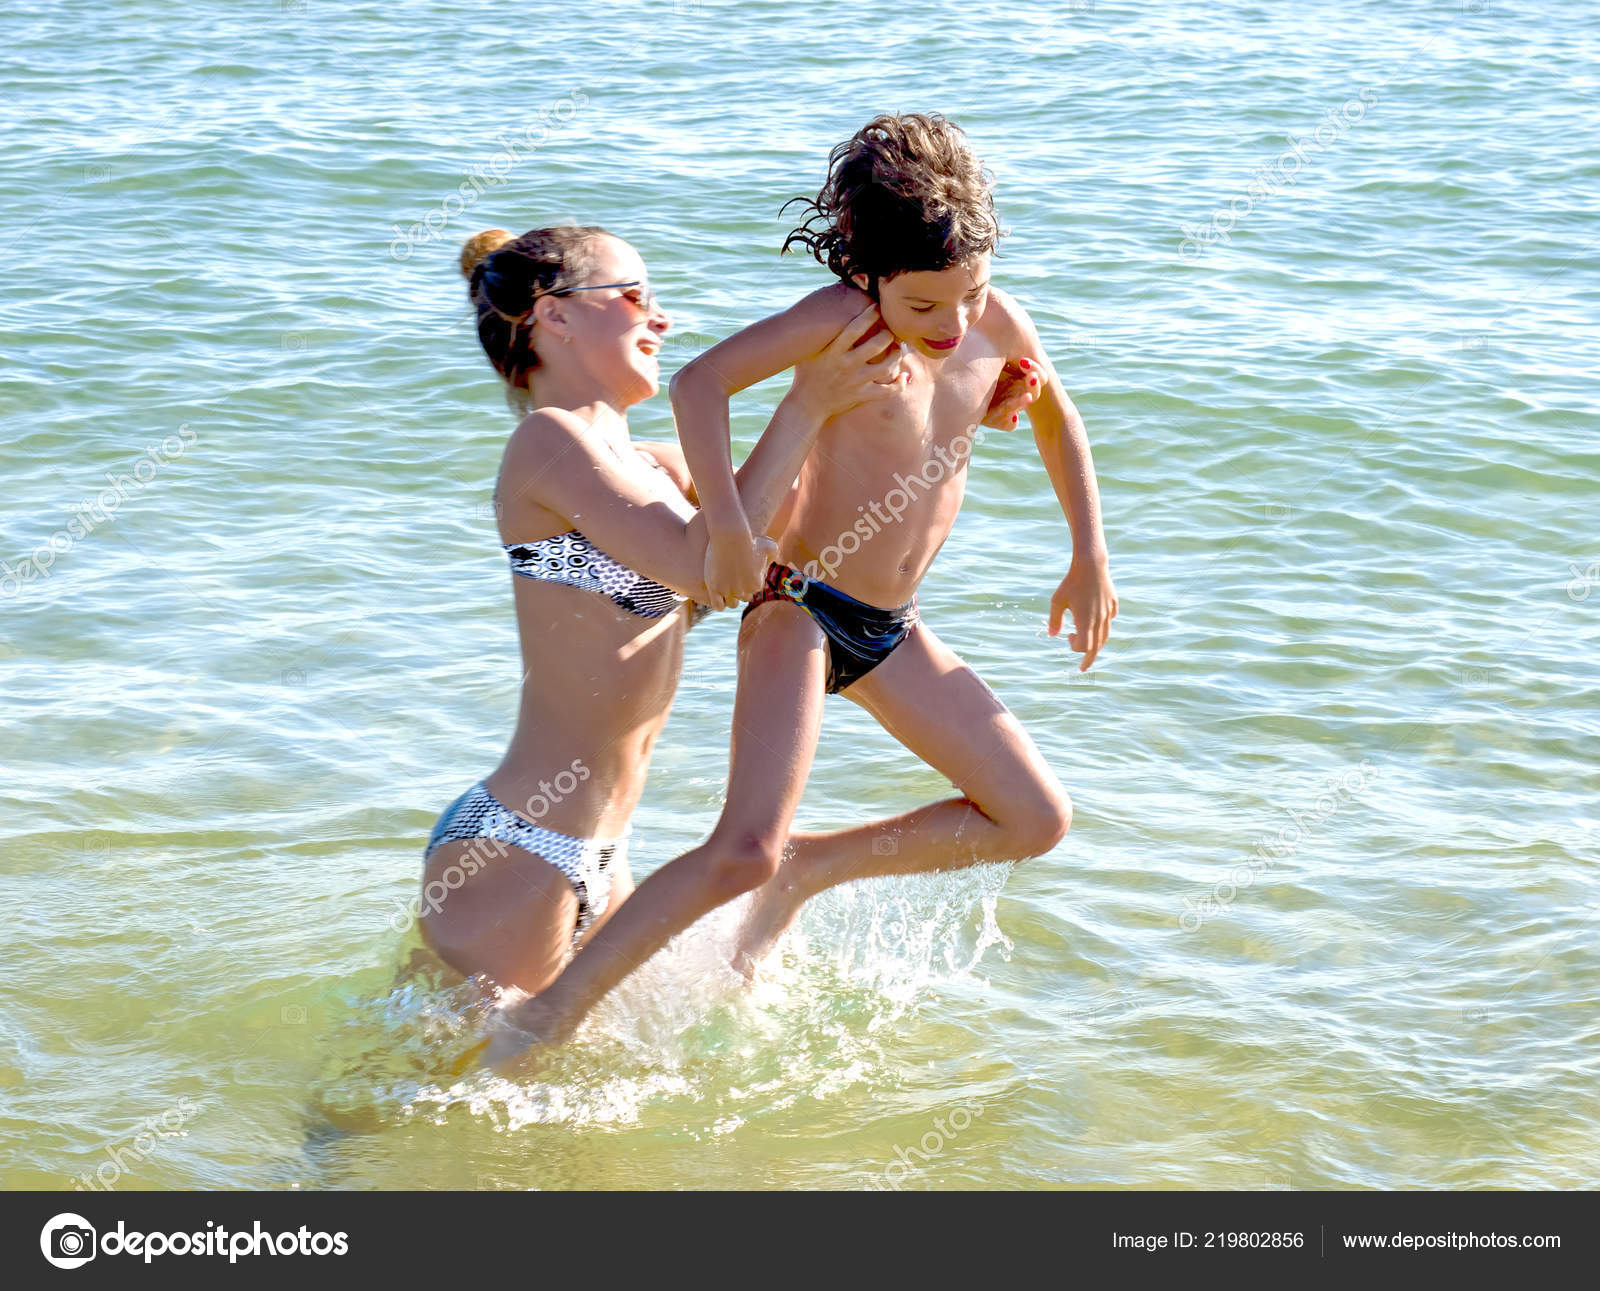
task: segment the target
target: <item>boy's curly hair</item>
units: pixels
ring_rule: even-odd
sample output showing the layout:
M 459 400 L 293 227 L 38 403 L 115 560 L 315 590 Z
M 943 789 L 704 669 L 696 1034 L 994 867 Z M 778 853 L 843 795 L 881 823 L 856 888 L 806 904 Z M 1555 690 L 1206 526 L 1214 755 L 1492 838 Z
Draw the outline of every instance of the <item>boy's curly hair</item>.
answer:
M 902 272 L 945 269 L 996 247 L 1000 234 L 992 196 L 992 176 L 974 154 L 961 128 L 938 114 L 880 114 L 830 154 L 828 179 L 815 200 L 797 198 L 811 214 L 784 239 L 783 251 L 800 244 L 846 283 L 858 272 L 868 278 L 869 294 L 876 298 L 878 282 Z

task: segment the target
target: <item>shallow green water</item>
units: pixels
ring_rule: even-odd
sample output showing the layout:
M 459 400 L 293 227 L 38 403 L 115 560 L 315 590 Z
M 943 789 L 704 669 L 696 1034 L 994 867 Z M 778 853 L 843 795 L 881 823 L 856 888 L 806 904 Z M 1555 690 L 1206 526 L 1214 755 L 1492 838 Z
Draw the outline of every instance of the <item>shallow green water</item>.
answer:
M 0 1016 L 0 1173 L 9 1187 L 62 1187 L 95 1170 L 114 1187 L 1029 1186 L 1241 1187 L 1596 1186 L 1600 1156 L 1600 664 L 1596 69 L 1600 24 L 1583 3 L 923 7 L 654 2 L 579 21 L 572 6 L 11 4 L 0 18 L 1 557 L 11 569 L 62 531 L 48 577 L 0 586 L 5 1011 Z M 1123 615 L 1093 674 L 1043 633 L 1047 597 L 1066 568 L 1066 532 L 1028 439 L 991 435 L 977 457 L 967 510 L 923 590 L 924 614 L 1024 718 L 1076 800 L 1074 831 L 1052 855 L 1013 872 L 857 888 L 811 910 L 767 985 L 740 993 L 719 975 L 720 925 L 699 929 L 612 1000 L 556 1068 L 524 1086 L 441 1076 L 468 1020 L 453 999 L 395 975 L 411 943 L 392 927 L 435 813 L 500 756 L 519 678 L 504 570 L 485 505 L 508 420 L 467 327 L 455 249 L 477 227 L 595 220 L 636 242 L 678 327 L 664 368 L 824 281 L 815 264 L 777 257 L 783 200 L 816 189 L 828 148 L 880 108 L 942 109 L 963 123 L 995 172 L 1008 237 L 995 277 L 1030 307 L 1093 439 Z M 725 766 L 734 620 L 699 629 L 635 830 L 640 874 L 699 839 L 715 817 Z M 945 787 L 842 701 L 831 712 L 799 824 L 822 829 L 920 803 Z M 547 137 L 432 240 L 396 241 L 545 110 Z M 72 535 L 69 509 L 108 487 L 128 475 L 114 516 Z M 763 390 L 735 404 L 746 443 L 771 405 Z M 670 434 L 664 397 L 636 413 L 636 434 Z

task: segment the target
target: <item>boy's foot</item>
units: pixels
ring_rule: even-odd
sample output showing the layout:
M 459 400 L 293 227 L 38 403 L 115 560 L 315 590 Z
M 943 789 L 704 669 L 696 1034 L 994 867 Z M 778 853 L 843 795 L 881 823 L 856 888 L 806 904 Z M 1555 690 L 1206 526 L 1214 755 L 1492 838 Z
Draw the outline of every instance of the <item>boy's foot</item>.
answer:
M 547 1008 L 541 1008 L 538 996 L 511 1007 L 498 1008 L 489 1019 L 486 1039 L 468 1053 L 467 1059 L 477 1058 L 480 1065 L 500 1075 L 529 1075 L 540 1065 L 540 1055 L 569 1038 L 571 1029 L 561 1027 Z

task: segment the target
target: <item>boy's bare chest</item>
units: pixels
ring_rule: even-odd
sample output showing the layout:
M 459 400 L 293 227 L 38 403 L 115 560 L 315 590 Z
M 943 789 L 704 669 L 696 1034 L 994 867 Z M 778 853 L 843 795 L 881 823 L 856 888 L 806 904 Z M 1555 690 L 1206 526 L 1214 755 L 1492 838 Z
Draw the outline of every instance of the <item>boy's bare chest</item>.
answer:
M 860 441 L 859 446 L 893 453 L 917 445 L 925 449 L 947 445 L 950 441 L 969 432 L 987 410 L 1003 364 L 1000 357 L 960 361 L 953 359 L 936 368 L 914 366 L 906 386 L 889 397 L 858 406 L 832 423 Z

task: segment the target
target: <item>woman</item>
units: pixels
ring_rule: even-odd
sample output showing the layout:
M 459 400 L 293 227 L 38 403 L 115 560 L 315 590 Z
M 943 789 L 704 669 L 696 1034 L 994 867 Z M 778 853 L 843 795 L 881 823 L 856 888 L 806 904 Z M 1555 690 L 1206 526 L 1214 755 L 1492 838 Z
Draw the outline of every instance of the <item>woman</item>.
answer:
M 505 450 L 495 492 L 500 536 L 510 561 L 524 672 L 518 724 L 500 766 L 443 812 L 426 848 L 420 923 L 425 940 L 451 968 L 532 994 L 545 988 L 634 887 L 627 863 L 628 824 L 642 792 L 652 747 L 667 717 L 679 677 L 690 601 L 716 605 L 702 582 L 706 537 L 680 450 L 632 443 L 626 410 L 658 392 L 658 354 L 670 320 L 656 304 L 641 258 L 628 243 L 595 226 L 478 233 L 461 252 L 480 341 L 521 418 Z M 842 331 L 822 354 L 797 368 L 793 385 L 737 476 L 740 497 L 756 533 L 772 527 L 823 422 L 859 403 L 888 396 L 902 384 L 896 344 L 869 308 Z M 999 393 L 988 421 L 1003 426 L 1031 396 L 1025 376 Z

